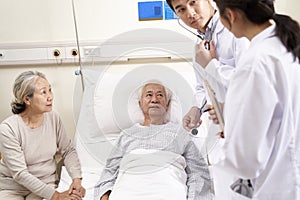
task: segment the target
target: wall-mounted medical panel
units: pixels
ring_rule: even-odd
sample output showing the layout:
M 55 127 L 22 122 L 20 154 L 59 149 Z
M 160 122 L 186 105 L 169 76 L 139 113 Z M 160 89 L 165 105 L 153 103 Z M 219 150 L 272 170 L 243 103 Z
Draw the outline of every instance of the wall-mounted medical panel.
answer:
M 140 29 L 124 33 L 111 38 L 111 39 L 101 43 L 93 42 L 82 44 L 78 49 L 75 43 L 62 43 L 58 45 L 53 45 L 47 46 L 47 44 L 41 43 L 27 44 L 28 48 L 8 47 L 0 49 L 0 66 L 14 65 L 41 64 L 50 64 L 59 65 L 71 63 L 75 64 L 79 64 L 79 54 L 80 54 L 82 62 L 112 62 L 119 61 L 124 62 L 136 60 L 143 61 L 141 60 L 147 61 L 158 58 L 165 58 L 170 60 L 175 59 L 179 59 L 192 60 L 194 41 L 182 35 L 172 31 L 159 29 Z M 147 36 L 147 40 L 144 41 L 145 36 Z
M 139 21 L 156 20 L 162 20 L 163 18 L 163 2 L 161 1 L 148 1 L 146 2 L 138 2 L 138 7 Z
M 167 3 L 166 1 L 140 1 L 142 2 L 138 2 L 138 9 L 139 21 L 161 20 L 169 20 L 178 19 L 177 15 L 176 15 Z

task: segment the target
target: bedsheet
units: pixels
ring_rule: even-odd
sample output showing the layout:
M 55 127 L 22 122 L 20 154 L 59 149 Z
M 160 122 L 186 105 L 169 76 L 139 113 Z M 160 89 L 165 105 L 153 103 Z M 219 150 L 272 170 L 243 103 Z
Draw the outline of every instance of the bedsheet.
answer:
M 104 142 L 99 142 L 91 144 L 84 144 L 80 137 L 76 137 L 76 147 L 80 162 L 81 162 L 82 172 L 82 178 L 83 176 L 82 183 L 83 186 L 86 190 L 86 194 L 83 200 L 93 200 L 94 194 L 94 188 L 95 184 L 99 181 L 100 176 L 104 166 L 104 162 L 105 162 L 104 158 L 106 158 L 109 153 L 113 143 L 114 143 L 114 139 L 112 138 Z M 66 167 L 62 166 L 60 181 L 58 186 L 57 191 L 62 192 L 68 189 L 72 181 L 70 177 L 67 172 Z M 91 154 L 90 151 L 91 148 L 97 148 L 99 157 L 96 157 Z
M 166 200 L 186 200 L 187 196 L 187 189 L 186 185 L 187 177 L 185 170 L 186 164 L 184 157 L 178 154 L 172 152 L 155 150 L 137 149 L 126 155 L 122 160 L 119 172 L 118 177 L 110 195 L 110 200 L 122 200 L 126 199 L 135 200 L 151 200 L 155 199 Z

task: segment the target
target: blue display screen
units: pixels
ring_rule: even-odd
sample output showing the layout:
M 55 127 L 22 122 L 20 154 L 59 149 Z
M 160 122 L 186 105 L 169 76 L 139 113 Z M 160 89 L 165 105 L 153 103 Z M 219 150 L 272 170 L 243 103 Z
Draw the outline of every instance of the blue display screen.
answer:
M 152 20 L 162 20 L 163 18 L 163 2 L 161 1 L 150 1 L 146 2 L 138 2 L 138 9 L 139 17 L 139 21 Z

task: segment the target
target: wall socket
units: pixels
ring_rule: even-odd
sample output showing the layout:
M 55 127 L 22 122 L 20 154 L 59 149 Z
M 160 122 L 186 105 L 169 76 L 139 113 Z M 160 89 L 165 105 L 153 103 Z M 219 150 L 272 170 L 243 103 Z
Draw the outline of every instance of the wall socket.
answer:
M 49 59 L 64 59 L 66 56 L 65 48 L 63 47 L 55 47 L 51 48 L 48 48 L 48 54 L 47 52 L 48 58 Z
M 4 51 L 0 51 L 0 59 L 4 59 L 5 56 Z
M 66 47 L 66 51 L 64 52 L 66 52 L 66 56 L 64 56 L 68 59 L 77 58 L 79 58 L 79 54 L 78 49 L 77 47 Z

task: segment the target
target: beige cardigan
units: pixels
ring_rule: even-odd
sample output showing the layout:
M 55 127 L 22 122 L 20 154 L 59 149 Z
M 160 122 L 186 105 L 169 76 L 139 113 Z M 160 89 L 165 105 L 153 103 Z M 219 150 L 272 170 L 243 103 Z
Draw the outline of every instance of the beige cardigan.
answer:
M 0 162 L 0 189 L 19 190 L 28 190 L 46 199 L 51 199 L 51 198 L 55 191 L 55 179 L 56 165 L 55 154 L 59 151 L 64 159 L 65 165 L 69 174 L 73 178 L 81 178 L 81 168 L 77 154 L 73 143 L 66 133 L 61 120 L 57 113 L 53 112 L 49 112 L 44 114 L 45 115 L 43 124 L 39 128 L 32 129 L 25 125 L 22 119 L 19 115 L 14 115 L 3 121 L 0 125 L 0 152 L 2 152 L 2 159 Z

